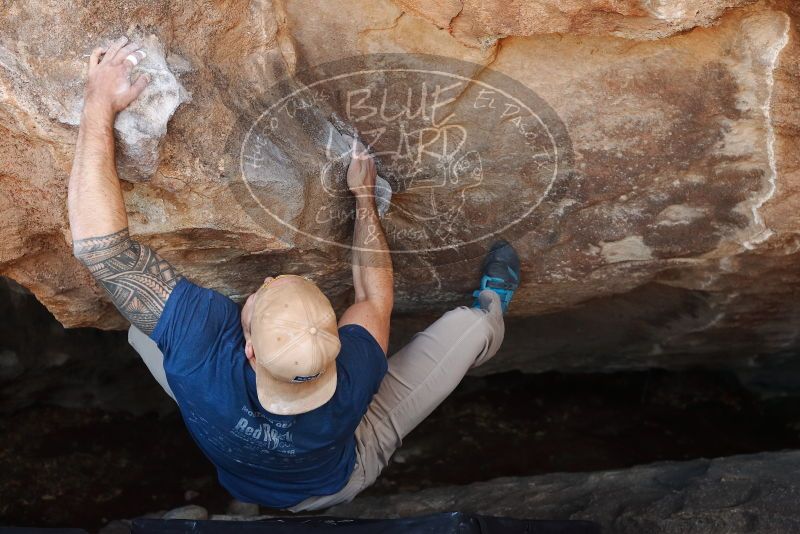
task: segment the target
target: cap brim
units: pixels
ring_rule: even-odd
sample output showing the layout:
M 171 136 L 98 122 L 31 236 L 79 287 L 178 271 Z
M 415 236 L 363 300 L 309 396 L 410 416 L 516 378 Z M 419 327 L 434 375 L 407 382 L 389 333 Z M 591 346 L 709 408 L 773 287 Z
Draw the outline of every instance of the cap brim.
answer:
M 335 360 L 317 379 L 306 382 L 286 382 L 275 379 L 263 366 L 256 364 L 256 382 L 258 398 L 263 408 L 271 413 L 279 415 L 295 415 L 311 411 L 321 406 L 330 400 L 335 393 L 337 382 L 337 374 Z

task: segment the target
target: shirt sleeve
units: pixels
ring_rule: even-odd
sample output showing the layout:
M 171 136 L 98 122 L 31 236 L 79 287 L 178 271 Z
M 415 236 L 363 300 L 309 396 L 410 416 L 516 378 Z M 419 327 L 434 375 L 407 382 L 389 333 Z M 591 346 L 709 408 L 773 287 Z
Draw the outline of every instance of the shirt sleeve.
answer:
M 337 387 L 343 387 L 347 389 L 351 402 L 364 411 L 378 390 L 382 381 L 388 370 L 388 364 L 386 355 L 376 340 L 363 326 L 355 324 L 349 324 L 338 329 L 342 346 L 337 362 L 337 371 L 340 375 Z
M 239 308 L 232 300 L 215 291 L 195 285 L 184 278 L 179 281 L 167 301 L 163 312 L 151 336 L 164 355 L 164 365 L 166 373 L 177 375 L 187 375 L 206 363 L 217 354 L 223 354 L 222 348 L 231 343 L 242 342 L 241 326 L 239 320 Z

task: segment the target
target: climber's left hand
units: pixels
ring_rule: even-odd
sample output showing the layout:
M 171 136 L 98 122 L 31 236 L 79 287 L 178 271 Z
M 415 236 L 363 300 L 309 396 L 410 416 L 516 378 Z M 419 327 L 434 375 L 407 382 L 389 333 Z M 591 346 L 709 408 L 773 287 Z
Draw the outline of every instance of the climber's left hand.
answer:
M 139 96 L 149 81 L 148 75 L 140 74 L 132 84 L 130 74 L 134 66 L 147 55 L 136 42 L 128 43 L 127 37 L 123 36 L 106 48 L 102 47 L 95 48 L 90 56 L 88 78 L 85 91 L 84 115 L 113 121 L 117 113 L 125 108 Z

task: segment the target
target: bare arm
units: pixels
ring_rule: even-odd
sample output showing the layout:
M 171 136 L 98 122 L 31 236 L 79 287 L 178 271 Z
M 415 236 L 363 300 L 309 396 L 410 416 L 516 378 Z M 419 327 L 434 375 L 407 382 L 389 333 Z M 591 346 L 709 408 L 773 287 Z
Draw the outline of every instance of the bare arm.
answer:
M 359 151 L 354 146 L 354 154 L 348 172 L 348 185 L 356 198 L 356 212 L 353 247 L 353 277 L 355 293 L 355 302 L 341 317 L 339 324 L 359 324 L 369 331 L 386 353 L 388 347 L 391 313 L 393 306 L 393 275 L 392 264 L 387 242 L 378 214 L 374 193 L 376 174 L 374 161 L 363 149 Z
M 129 105 L 142 92 L 148 80 L 141 76 L 131 85 L 129 77 L 133 64 L 124 58 L 137 52 L 138 46 L 122 38 L 105 50 L 100 48 L 94 50 L 89 60 L 89 74 L 85 95 L 85 102 L 68 190 L 68 209 L 75 256 L 82 261 L 108 292 L 115 305 L 128 320 L 148 334 L 153 331 L 168 297 L 179 279 L 171 265 L 146 246 L 139 243 L 129 237 L 127 216 L 115 166 L 113 124 L 117 113 Z

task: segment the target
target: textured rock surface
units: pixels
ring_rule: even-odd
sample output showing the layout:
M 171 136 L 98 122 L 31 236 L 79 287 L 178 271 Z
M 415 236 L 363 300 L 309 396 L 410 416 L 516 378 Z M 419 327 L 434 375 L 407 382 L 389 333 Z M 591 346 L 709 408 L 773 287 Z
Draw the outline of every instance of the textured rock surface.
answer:
M 440 2 L 418 2 L 401 0 L 397 3 L 407 10 L 432 22 L 441 28 L 449 29 L 454 36 L 466 44 L 488 46 L 509 35 L 524 36 L 546 33 L 569 33 L 583 35 L 609 35 L 634 39 L 655 39 L 665 37 L 687 29 L 711 26 L 726 9 L 751 3 L 751 0 L 706 1 L 702 0 L 543 0 L 504 2 L 500 1 L 455 0 Z
M 480 158 L 464 154 L 450 176 L 451 190 L 413 189 L 394 178 L 392 246 L 408 249 L 430 214 L 449 213 L 457 236 L 472 235 L 491 227 L 526 194 L 540 202 L 512 235 L 523 257 L 525 280 L 513 308 L 514 320 L 537 332 L 536 347 L 526 338 L 514 343 L 485 370 L 568 368 L 581 369 L 757 360 L 760 355 L 785 355 L 798 348 L 798 196 L 799 173 L 797 83 L 800 70 L 797 25 L 800 15 L 795 2 L 625 0 L 501 2 L 387 0 L 344 2 L 239 0 L 197 7 L 154 1 L 132 7 L 96 2 L 77 7 L 39 1 L 2 4 L 0 19 L 0 272 L 28 287 L 66 326 L 124 327 L 124 322 L 72 255 L 64 203 L 86 57 L 94 46 L 120 34 L 152 36 L 151 66 L 165 76 L 151 100 L 120 131 L 121 138 L 138 128 L 147 130 L 144 143 L 123 142 L 124 187 L 132 230 L 191 278 L 238 299 L 253 290 L 266 273 L 300 272 L 312 275 L 340 307 L 349 297 L 347 250 L 307 240 L 246 210 L 227 165 L 238 156 L 231 143 L 264 111 L 264 89 L 282 78 L 350 55 L 394 53 L 436 54 L 463 61 L 461 74 L 489 84 L 507 75 L 537 97 L 563 125 L 572 156 L 546 188 L 527 181 L 531 168 L 497 116 L 462 113 L 478 100 L 465 88 L 452 105 Z M 307 109 L 303 120 L 266 134 L 262 147 L 270 168 L 261 185 L 269 204 L 280 207 L 299 228 L 344 240 L 349 227 L 314 218 L 329 202 L 337 214 L 350 209 L 346 197 L 330 201 L 312 186 L 327 162 L 325 153 L 355 121 L 336 100 Z M 442 258 L 426 254 L 397 256 L 397 310 L 422 317 L 466 300 L 479 262 L 474 252 Z M 387 176 L 403 174 L 390 157 L 379 159 Z M 471 188 L 462 177 L 475 178 L 474 168 L 483 171 L 481 186 Z M 424 178 L 435 178 L 432 164 L 424 169 Z M 161 128 L 174 109 L 166 135 Z
M 159 146 L 167 130 L 167 124 L 176 109 L 180 104 L 189 100 L 190 96 L 177 79 L 170 68 L 181 74 L 189 67 L 182 58 L 174 56 L 165 59 L 163 47 L 155 35 L 144 36 L 132 34 L 131 39 L 140 43 L 146 55 L 137 65 L 132 74 L 132 78 L 146 74 L 151 78 L 145 92 L 118 116 L 115 122 L 115 131 L 119 141 L 117 159 L 118 171 L 122 180 L 135 181 L 148 179 L 156 171 L 159 161 Z M 83 98 L 80 86 L 69 86 L 70 94 L 58 96 L 59 101 L 65 101 L 64 107 L 69 110 L 66 116 L 58 117 L 61 121 L 77 127 L 80 122 L 80 111 L 83 107 Z M 14 81 L 30 84 L 34 82 L 29 72 L 27 78 L 22 80 L 21 72 L 15 72 Z M 109 41 L 102 45 L 110 45 Z
M 797 503 L 800 486 L 796 477 L 800 464 L 800 452 L 785 452 L 682 462 L 654 464 L 616 471 L 567 474 L 562 473 L 526 478 L 505 478 L 464 486 L 453 486 L 385 497 L 358 498 L 351 503 L 332 508 L 327 514 L 344 517 L 402 517 L 452 510 L 510 517 L 547 519 L 582 519 L 599 522 L 607 533 L 691 534 L 773 533 L 797 531 L 800 526 L 800 508 Z

